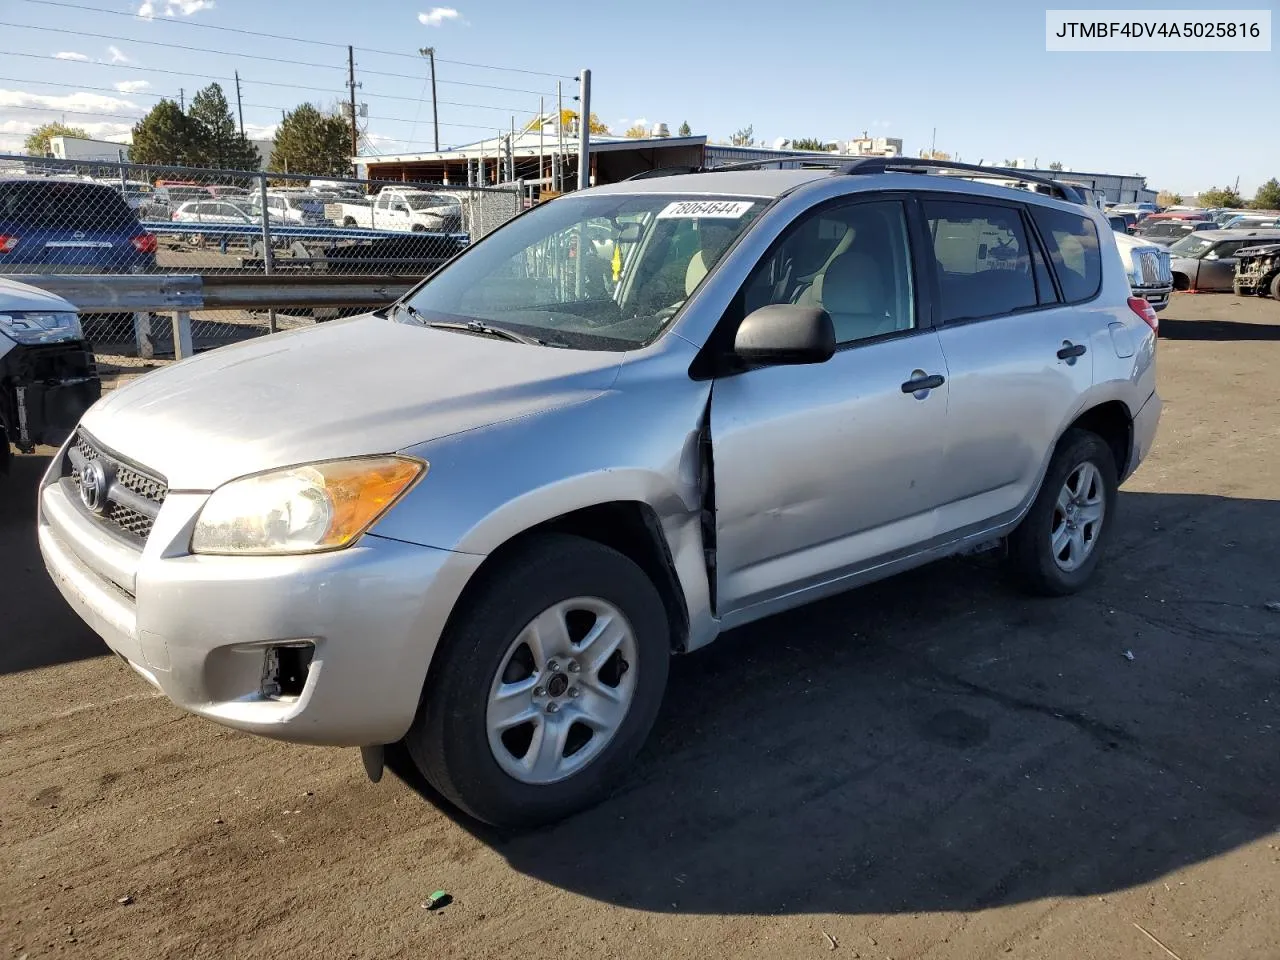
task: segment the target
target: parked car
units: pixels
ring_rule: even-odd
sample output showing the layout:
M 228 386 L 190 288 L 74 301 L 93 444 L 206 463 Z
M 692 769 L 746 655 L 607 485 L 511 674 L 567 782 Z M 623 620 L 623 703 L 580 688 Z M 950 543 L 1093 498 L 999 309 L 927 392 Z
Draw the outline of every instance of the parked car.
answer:
M 1255 294 L 1261 296 L 1269 296 L 1280 302 L 1280 243 L 1269 243 L 1260 245 L 1243 247 L 1236 251 L 1236 271 L 1232 290 L 1237 296 Z
M 1168 306 L 1173 289 L 1173 277 L 1171 269 L 1171 258 L 1169 252 L 1161 246 L 1138 237 L 1116 232 L 1115 237 L 1129 280 L 1133 295 L 1146 300 L 1157 313 Z
M 101 395 L 101 386 L 93 354 L 83 336 L 76 308 L 66 300 L 27 284 L 0 277 L 0 473 L 7 472 L 11 445 L 26 453 L 43 444 L 60 447 L 71 433 L 82 415 Z
M 138 209 L 142 220 L 155 221 L 170 220 L 177 209 L 187 202 L 210 199 L 212 195 L 207 188 L 200 186 L 181 186 L 168 185 L 156 187 L 149 199 Z
M 945 556 L 1004 545 L 1009 569 L 1031 592 L 1060 596 L 1084 587 L 1112 539 L 1117 489 L 1150 451 L 1158 420 L 1155 310 L 1132 294 L 1113 234 L 1100 212 L 1066 200 L 944 176 L 890 172 L 866 160 L 848 170 L 730 171 L 634 180 L 575 192 L 529 210 L 461 253 L 395 305 L 372 314 L 212 351 L 137 379 L 99 401 L 52 463 L 39 491 L 38 542 L 63 596 L 135 670 L 184 709 L 242 730 L 285 740 L 362 747 L 371 776 L 381 775 L 381 745 L 399 741 L 439 793 L 484 821 L 511 826 L 556 819 L 599 799 L 638 753 L 660 709 L 671 654 L 703 647 L 727 629 Z M 571 243 L 588 227 L 614 225 L 616 245 L 609 261 Z
M 1212 221 L 1167 220 L 1154 222 L 1149 218 L 1136 228 L 1134 235 L 1145 240 L 1165 246 L 1170 245 L 1185 236 L 1198 231 L 1217 229 Z
M 1280 227 L 1280 217 L 1273 215 L 1239 215 L 1228 220 L 1222 225 L 1222 229 L 1259 229 Z
M 1174 243 L 1169 249 L 1172 258 L 1171 265 L 1176 290 L 1212 292 L 1232 292 L 1236 269 L 1235 252 L 1245 246 L 1253 246 L 1261 243 L 1280 241 L 1280 230 L 1208 230 L 1194 233 Z
M 1135 231 L 1136 225 L 1136 219 L 1133 215 L 1113 214 L 1107 214 L 1107 219 L 1113 231 L 1123 234 L 1131 234 Z
M 272 191 L 267 194 L 267 206 L 270 216 L 286 224 L 293 224 L 301 226 L 326 226 L 330 223 L 325 216 L 325 203 L 323 199 L 310 196 L 303 191 L 294 192 Z M 256 197 L 252 200 L 251 207 L 260 221 L 262 206 L 261 199 Z
M 172 218 L 174 222 L 193 223 L 218 223 L 261 224 L 261 215 L 248 205 L 228 200 L 204 200 L 202 201 L 189 201 L 178 208 Z M 269 215 L 272 220 L 279 219 L 273 214 Z
M 451 233 L 461 231 L 463 219 L 461 200 L 452 193 L 416 189 L 384 188 L 370 204 L 348 202 L 339 204 L 342 225 L 350 227 L 354 226 L 394 231 Z
M 86 180 L 18 177 L 0 179 L 0 273 L 17 274 L 107 272 L 143 272 L 155 266 L 156 238 L 141 227 L 137 216 L 115 188 Z

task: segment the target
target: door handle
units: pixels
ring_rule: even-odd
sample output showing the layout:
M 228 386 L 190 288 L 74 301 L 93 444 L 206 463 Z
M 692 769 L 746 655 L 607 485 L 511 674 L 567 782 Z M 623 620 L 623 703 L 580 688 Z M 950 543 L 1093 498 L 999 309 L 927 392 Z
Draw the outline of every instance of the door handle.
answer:
M 1057 351 L 1057 359 L 1071 361 L 1081 356 L 1086 353 L 1087 347 L 1083 344 L 1073 344 L 1068 341 L 1064 341 L 1064 346 Z
M 939 387 L 945 383 L 945 378 L 938 374 L 927 375 L 922 371 L 913 371 L 913 378 L 901 384 L 901 391 L 906 394 L 912 394 L 930 391 Z

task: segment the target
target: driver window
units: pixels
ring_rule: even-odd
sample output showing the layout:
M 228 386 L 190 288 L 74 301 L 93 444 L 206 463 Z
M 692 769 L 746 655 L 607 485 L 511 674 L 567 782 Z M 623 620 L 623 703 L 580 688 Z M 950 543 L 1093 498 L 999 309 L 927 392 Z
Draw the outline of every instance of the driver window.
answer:
M 839 345 L 915 328 L 913 282 L 905 210 L 899 201 L 881 201 L 830 208 L 813 213 L 794 224 L 774 251 L 758 265 L 744 287 L 744 316 L 765 305 L 789 303 L 823 307 L 831 316 Z

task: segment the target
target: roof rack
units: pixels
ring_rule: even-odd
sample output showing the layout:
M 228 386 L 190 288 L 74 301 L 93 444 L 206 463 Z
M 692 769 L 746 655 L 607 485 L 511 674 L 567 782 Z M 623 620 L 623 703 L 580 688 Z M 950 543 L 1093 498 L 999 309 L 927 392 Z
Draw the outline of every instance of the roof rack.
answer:
M 841 168 L 848 165 L 847 159 L 838 155 L 827 156 L 803 155 L 790 156 L 743 161 L 703 168 L 702 172 L 726 172 L 755 169 L 760 167 L 783 163 L 808 164 L 810 169 L 829 167 Z M 797 169 L 806 169 L 802 166 Z
M 1069 202 L 1084 203 L 1084 197 L 1075 186 L 1055 179 L 1027 173 L 1023 170 L 1000 167 L 991 167 L 940 160 L 894 157 L 866 157 L 846 163 L 839 172 L 846 175 L 860 175 L 899 172 L 923 174 L 938 173 L 946 176 L 950 171 L 966 174 L 971 178 L 982 177 L 997 179 L 1007 179 L 1025 183 L 1032 183 L 1049 187 L 1052 195 Z

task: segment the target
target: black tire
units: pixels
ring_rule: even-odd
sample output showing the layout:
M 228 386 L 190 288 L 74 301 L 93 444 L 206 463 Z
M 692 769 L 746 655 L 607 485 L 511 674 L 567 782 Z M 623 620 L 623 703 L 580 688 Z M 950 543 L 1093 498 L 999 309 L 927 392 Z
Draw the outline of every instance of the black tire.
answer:
M 1272 279 L 1270 285 L 1270 294 L 1273 299 L 1280 302 L 1280 273 L 1277 273 Z
M 1080 591 L 1091 578 L 1104 552 L 1115 524 L 1118 482 L 1116 465 L 1112 451 L 1099 435 L 1081 429 L 1070 429 L 1061 439 L 1050 463 L 1034 503 L 1020 524 L 1008 538 L 1008 562 L 1010 571 L 1021 587 L 1032 594 L 1043 596 L 1064 596 Z M 1087 461 L 1097 468 L 1101 483 L 1104 511 L 1092 548 L 1082 564 L 1072 570 L 1064 570 L 1055 559 L 1051 542 L 1059 493 L 1073 472 Z
M 474 817 L 497 827 L 528 827 L 557 820 L 601 801 L 636 757 L 657 718 L 666 684 L 670 655 L 669 627 L 662 599 L 650 579 L 633 561 L 615 550 L 579 537 L 557 534 L 540 537 L 520 547 L 482 578 L 450 621 L 436 653 L 415 722 L 404 742 L 420 772 L 443 796 Z M 636 685 L 629 711 L 600 753 L 578 772 L 559 782 L 535 785 L 522 782 L 502 770 L 489 744 L 485 717 L 489 691 L 508 649 L 525 626 L 552 604 L 577 597 L 600 598 L 621 611 L 634 631 L 638 661 Z

